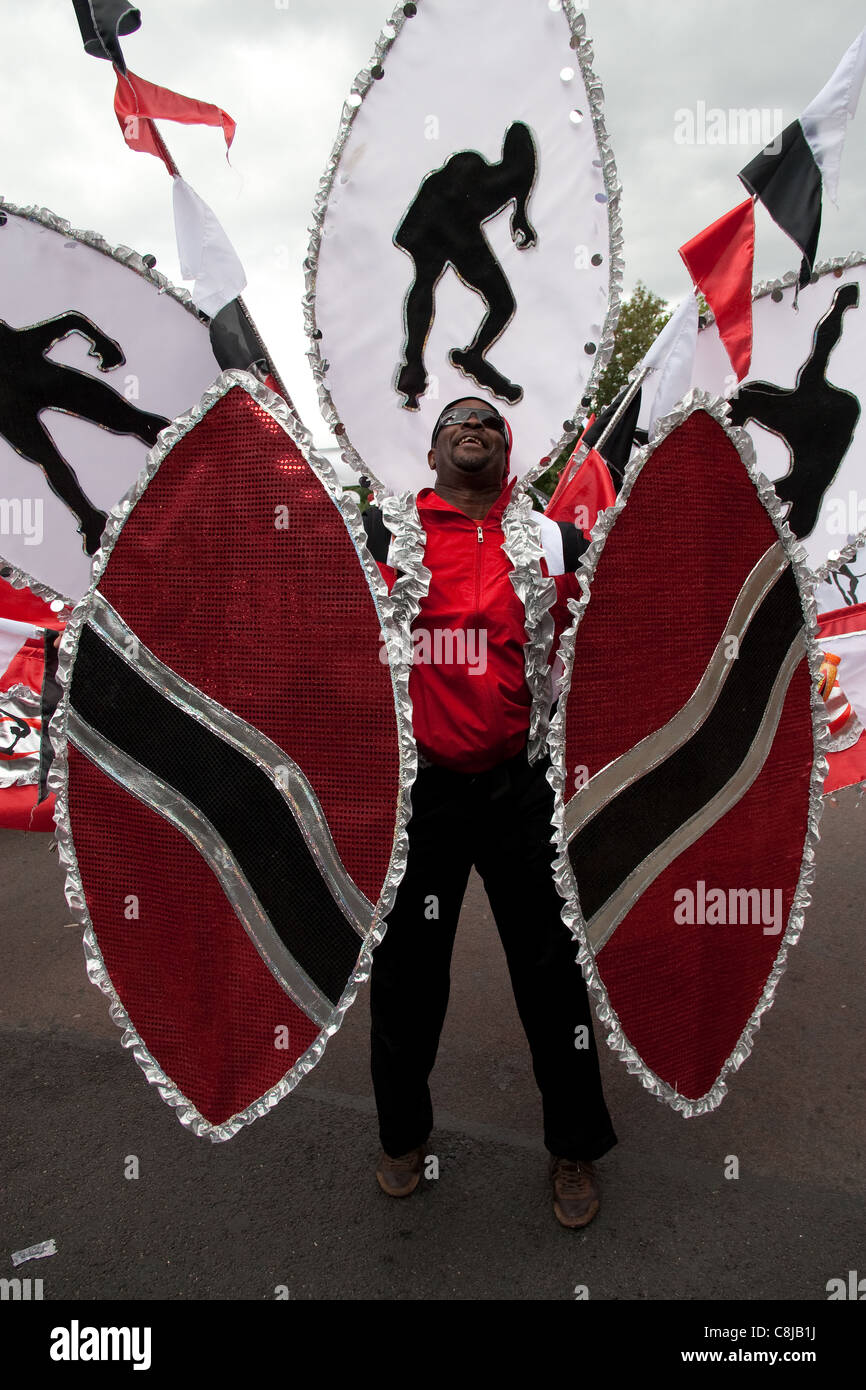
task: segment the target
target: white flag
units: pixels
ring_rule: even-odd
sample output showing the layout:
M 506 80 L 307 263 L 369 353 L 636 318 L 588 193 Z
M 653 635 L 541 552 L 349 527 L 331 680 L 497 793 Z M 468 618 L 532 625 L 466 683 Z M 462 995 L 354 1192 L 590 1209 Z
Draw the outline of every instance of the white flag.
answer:
M 647 371 L 644 386 L 644 399 L 649 396 L 651 400 L 648 428 L 650 436 L 657 420 L 669 412 L 687 393 L 691 386 L 698 331 L 698 309 L 695 295 L 690 293 L 680 304 L 658 336 L 643 359 L 642 369 Z
M 35 626 L 10 619 L 0 618 L 0 678 L 4 675 L 11 662 L 21 648 L 29 638 L 36 635 L 37 630 Z
M 866 31 L 864 29 L 848 49 L 830 79 L 800 116 L 800 124 L 821 173 L 824 187 L 832 202 L 836 204 L 842 151 L 849 117 L 854 115 L 866 71 Z
M 228 303 L 240 295 L 246 284 L 245 272 L 237 254 L 213 211 L 179 175 L 174 178 L 173 203 L 178 252 L 183 278 L 195 280 L 192 296 L 198 308 L 212 318 Z

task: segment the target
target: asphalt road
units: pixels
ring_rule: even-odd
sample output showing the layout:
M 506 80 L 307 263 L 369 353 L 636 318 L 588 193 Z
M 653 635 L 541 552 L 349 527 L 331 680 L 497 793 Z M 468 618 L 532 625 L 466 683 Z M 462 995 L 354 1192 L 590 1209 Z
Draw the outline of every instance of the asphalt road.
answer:
M 599 1218 L 584 1232 L 565 1232 L 554 1221 L 548 1194 L 539 1104 L 495 929 L 479 882 L 473 879 L 458 933 L 452 1000 L 434 1080 L 437 1123 L 431 1146 L 440 1172 L 404 1202 L 380 1194 L 374 1175 L 377 1141 L 367 1053 L 368 1009 L 364 990 L 314 1073 L 270 1114 L 222 1145 L 195 1138 L 182 1127 L 123 1047 L 103 996 L 86 981 L 79 928 L 64 900 L 62 871 L 48 835 L 0 833 L 0 892 L 4 944 L 2 982 L 2 1236 L 0 1262 L 11 1276 L 11 1252 L 54 1237 L 58 1253 L 14 1271 L 43 1279 L 44 1300 L 274 1300 L 279 1290 L 292 1300 L 573 1300 L 580 1285 L 591 1300 L 779 1300 L 826 1302 L 828 1280 L 866 1269 L 864 1144 L 865 810 L 848 791 L 825 811 L 812 910 L 770 1013 L 719 1111 L 687 1121 L 651 1097 L 605 1046 L 601 1049 L 606 1091 L 621 1143 L 601 1164 L 605 1197 Z M 737 1180 L 723 1175 L 730 1155 L 740 1160 Z M 138 1178 L 125 1177 L 131 1155 L 138 1159 Z

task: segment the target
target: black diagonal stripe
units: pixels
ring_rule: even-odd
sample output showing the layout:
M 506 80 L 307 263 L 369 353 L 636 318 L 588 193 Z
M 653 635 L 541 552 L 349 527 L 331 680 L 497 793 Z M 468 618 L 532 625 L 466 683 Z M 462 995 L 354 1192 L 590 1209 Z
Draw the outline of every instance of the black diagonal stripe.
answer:
M 338 1001 L 357 962 L 360 943 L 322 879 L 288 805 L 268 776 L 246 757 L 168 700 L 109 648 L 89 625 L 83 626 L 73 671 L 70 699 L 74 709 L 95 730 L 198 807 L 225 842 L 288 951 L 332 1004 Z
M 634 782 L 600 810 L 572 840 L 569 849 L 584 917 L 588 922 L 620 886 L 626 877 L 685 822 L 700 811 L 730 780 L 745 759 L 765 711 L 778 670 L 804 621 L 795 578 L 790 567 L 785 569 L 760 606 L 740 644 L 739 654 L 708 717 L 692 737 L 659 765 Z

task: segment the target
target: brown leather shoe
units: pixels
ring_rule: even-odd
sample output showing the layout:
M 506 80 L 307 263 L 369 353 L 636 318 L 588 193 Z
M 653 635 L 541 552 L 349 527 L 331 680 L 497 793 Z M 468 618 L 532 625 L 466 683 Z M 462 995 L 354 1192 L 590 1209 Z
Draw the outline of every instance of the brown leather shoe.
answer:
M 407 1197 L 418 1187 L 426 1155 L 426 1146 L 423 1145 L 399 1157 L 392 1157 L 382 1150 L 377 1166 L 376 1175 L 380 1188 L 388 1195 L 394 1197 Z
M 565 1158 L 553 1157 L 550 1169 L 554 1192 L 554 1210 L 557 1220 L 565 1227 L 572 1229 L 586 1227 L 593 1219 L 600 1209 L 600 1193 L 597 1178 L 592 1163 L 585 1161 L 573 1161 Z

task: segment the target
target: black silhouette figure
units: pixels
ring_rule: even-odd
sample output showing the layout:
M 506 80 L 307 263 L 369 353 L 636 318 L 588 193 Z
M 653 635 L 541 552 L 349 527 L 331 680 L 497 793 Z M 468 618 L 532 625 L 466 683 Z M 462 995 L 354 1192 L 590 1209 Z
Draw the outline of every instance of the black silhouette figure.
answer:
M 28 736 L 31 732 L 30 726 L 25 723 L 13 712 L 0 707 L 0 723 L 10 720 L 10 727 L 9 731 L 12 736 L 12 742 L 6 745 L 0 744 L 0 753 L 4 756 L 11 756 L 15 749 L 18 742 Z
M 513 403 L 522 399 L 523 389 L 506 378 L 487 361 L 485 355 L 510 322 L 516 307 L 511 287 L 484 234 L 483 223 L 500 213 L 512 200 L 515 205 L 511 220 L 511 238 L 521 251 L 535 244 L 537 236 L 527 217 L 527 203 L 536 177 L 537 159 L 532 134 L 523 122 L 513 122 L 505 132 L 501 162 L 492 164 L 476 151 L 459 151 L 425 178 L 392 240 L 414 260 L 415 276 L 404 305 L 405 344 L 403 364 L 397 377 L 396 390 L 405 396 L 404 408 L 416 410 L 428 383 L 423 354 L 435 313 L 434 297 L 436 286 L 449 265 L 483 300 L 488 310 L 471 344 L 449 352 L 450 361 L 465 375 L 497 396 Z
M 787 390 L 769 382 L 757 381 L 745 386 L 731 402 L 731 422 L 743 426 L 750 418 L 782 438 L 790 450 L 792 462 L 789 472 L 774 484 L 778 497 L 791 505 L 786 521 L 798 539 L 810 534 L 815 526 L 824 494 L 836 475 L 853 436 L 861 410 L 857 396 L 826 381 L 827 360 L 842 334 L 842 318 L 846 309 L 859 304 L 859 285 L 851 282 L 837 289 L 831 306 L 814 330 L 810 356 L 799 370 L 795 387 Z
M 152 448 L 160 431 L 169 423 L 167 419 L 138 409 L 114 388 L 74 368 L 50 361 L 45 355 L 54 344 L 73 333 L 79 333 L 91 344 L 89 355 L 97 358 L 100 372 L 109 372 L 126 362 L 119 344 L 104 334 L 86 316 L 72 311 L 18 330 L 0 320 L 0 434 L 20 455 L 41 466 L 51 487 L 77 518 L 86 553 L 91 556 L 98 549 L 107 517 L 87 499 L 70 464 L 63 458 L 41 421 L 41 412 L 52 409 L 75 415 L 116 434 L 133 435 Z

